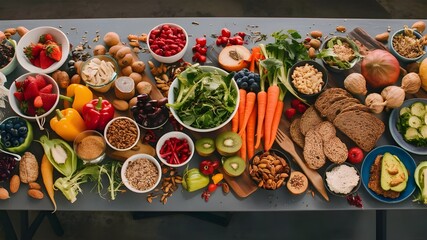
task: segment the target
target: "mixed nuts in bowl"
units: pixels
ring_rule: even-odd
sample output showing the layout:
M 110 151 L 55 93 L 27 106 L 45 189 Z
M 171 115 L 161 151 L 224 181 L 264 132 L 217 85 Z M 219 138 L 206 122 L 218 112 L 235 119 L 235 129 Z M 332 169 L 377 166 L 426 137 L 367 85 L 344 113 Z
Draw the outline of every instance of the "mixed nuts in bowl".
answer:
M 140 136 L 140 130 L 136 122 L 130 118 L 126 117 L 116 117 L 111 120 L 106 126 L 104 132 L 104 137 L 109 147 L 117 151 L 126 151 L 131 149 L 138 143 Z

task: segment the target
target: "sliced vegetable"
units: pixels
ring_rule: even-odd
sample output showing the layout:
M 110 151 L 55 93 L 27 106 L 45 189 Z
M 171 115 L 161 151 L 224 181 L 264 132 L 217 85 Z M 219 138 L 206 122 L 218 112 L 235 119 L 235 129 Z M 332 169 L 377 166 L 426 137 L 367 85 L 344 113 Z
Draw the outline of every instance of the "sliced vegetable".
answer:
M 400 109 L 399 116 L 396 126 L 398 131 L 402 134 L 405 141 L 409 143 L 419 147 L 423 147 L 427 146 L 427 125 L 426 118 L 427 114 L 426 109 L 426 105 L 422 102 L 415 102 L 408 107 L 404 107 Z
M 414 177 L 416 184 L 418 187 L 420 191 L 418 195 L 416 197 L 415 201 L 419 201 L 423 203 L 423 204 L 427 204 L 427 161 L 424 161 L 420 163 L 415 170 L 414 175 Z
M 198 168 L 194 168 L 190 169 L 186 168 L 184 172 L 183 177 L 182 186 L 189 192 L 191 192 L 196 191 L 205 187 L 208 186 L 210 180 L 209 177 L 201 173 Z
M 61 139 L 49 139 L 46 135 L 42 135 L 39 141 L 43 145 L 44 152 L 49 161 L 55 168 L 58 171 L 65 176 L 69 177 L 73 175 L 77 168 L 77 157 L 71 146 L 68 143 Z

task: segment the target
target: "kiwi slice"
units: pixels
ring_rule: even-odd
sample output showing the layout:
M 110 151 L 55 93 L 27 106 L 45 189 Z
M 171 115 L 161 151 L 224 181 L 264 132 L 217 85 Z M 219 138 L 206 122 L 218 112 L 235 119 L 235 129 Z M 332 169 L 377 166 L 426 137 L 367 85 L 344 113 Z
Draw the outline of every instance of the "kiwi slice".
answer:
M 215 143 L 213 139 L 209 138 L 201 138 L 195 141 L 195 148 L 198 154 L 203 157 L 206 157 L 212 154 L 215 150 Z
M 246 163 L 241 157 L 237 156 L 233 156 L 228 158 L 223 162 L 223 167 L 226 174 L 233 177 L 240 176 L 244 171 L 246 167 Z
M 236 154 L 240 149 L 242 145 L 242 139 L 239 134 L 236 133 L 231 131 L 227 131 L 218 135 L 215 141 L 215 145 L 218 152 L 223 156 L 232 156 Z

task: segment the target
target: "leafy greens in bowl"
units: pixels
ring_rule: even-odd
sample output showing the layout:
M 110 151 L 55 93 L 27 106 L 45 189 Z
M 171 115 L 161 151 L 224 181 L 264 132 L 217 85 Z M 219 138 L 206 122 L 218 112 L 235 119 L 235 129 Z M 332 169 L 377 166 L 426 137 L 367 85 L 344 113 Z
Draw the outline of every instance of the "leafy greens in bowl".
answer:
M 168 105 L 173 115 L 179 123 L 190 130 L 198 132 L 211 132 L 220 129 L 228 123 L 236 113 L 239 100 L 239 95 L 237 83 L 232 79 L 233 74 L 229 74 L 225 71 L 216 67 L 193 65 L 178 75 L 171 85 L 171 89 L 168 95 Z

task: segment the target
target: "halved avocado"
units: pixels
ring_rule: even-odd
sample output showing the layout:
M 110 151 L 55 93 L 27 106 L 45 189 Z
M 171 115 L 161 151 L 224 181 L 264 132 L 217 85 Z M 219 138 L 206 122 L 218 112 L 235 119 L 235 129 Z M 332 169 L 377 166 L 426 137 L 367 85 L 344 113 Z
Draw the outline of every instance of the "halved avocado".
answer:
M 384 190 L 392 190 L 398 192 L 403 191 L 406 187 L 408 179 L 408 173 L 406 168 L 397 156 L 395 156 L 390 153 L 386 152 L 383 156 L 381 166 L 381 188 Z

